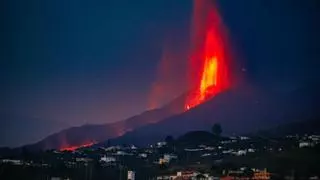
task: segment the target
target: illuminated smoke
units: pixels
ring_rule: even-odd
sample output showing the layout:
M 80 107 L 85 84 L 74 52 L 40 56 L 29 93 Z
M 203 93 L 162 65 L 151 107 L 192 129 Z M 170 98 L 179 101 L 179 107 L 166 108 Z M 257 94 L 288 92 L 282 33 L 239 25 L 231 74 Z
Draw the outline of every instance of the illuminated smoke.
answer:
M 170 37 L 174 36 L 175 32 L 172 32 L 165 41 L 163 49 L 161 58 L 157 66 L 156 78 L 152 85 L 148 98 L 148 109 L 154 109 L 159 108 L 168 103 L 180 95 L 185 91 L 186 81 L 185 75 L 186 71 L 187 61 L 187 47 L 183 47 L 179 46 L 180 42 L 176 39 Z M 177 111 L 172 113 L 178 113 Z
M 173 63 L 173 59 L 172 55 L 166 47 L 162 52 L 162 56 L 160 61 L 158 65 L 157 73 L 155 82 L 153 82 L 151 89 L 150 95 L 149 96 L 148 109 L 154 109 L 158 108 L 162 106 L 164 102 L 164 99 L 167 99 L 171 97 L 168 97 L 170 93 L 173 89 L 173 85 L 170 79 L 170 76 L 173 75 L 173 68 L 174 70 Z

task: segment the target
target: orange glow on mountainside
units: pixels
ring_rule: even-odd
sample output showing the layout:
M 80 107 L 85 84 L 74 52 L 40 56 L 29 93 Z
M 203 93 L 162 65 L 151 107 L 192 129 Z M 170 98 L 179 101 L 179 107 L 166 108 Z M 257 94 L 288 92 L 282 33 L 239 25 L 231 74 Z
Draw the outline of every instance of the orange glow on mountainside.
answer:
M 191 86 L 193 90 L 187 98 L 185 105 L 185 110 L 188 110 L 202 103 L 208 99 L 227 89 L 230 85 L 227 58 L 226 35 L 224 26 L 217 10 L 210 1 L 203 0 L 203 1 L 194 0 L 194 12 L 192 32 L 193 32 L 192 46 L 189 73 L 192 77 L 190 78 Z
M 93 145 L 96 143 L 91 142 L 89 143 L 84 144 L 77 146 L 73 146 L 62 148 L 61 147 L 60 151 L 74 151 L 80 148 L 88 147 Z

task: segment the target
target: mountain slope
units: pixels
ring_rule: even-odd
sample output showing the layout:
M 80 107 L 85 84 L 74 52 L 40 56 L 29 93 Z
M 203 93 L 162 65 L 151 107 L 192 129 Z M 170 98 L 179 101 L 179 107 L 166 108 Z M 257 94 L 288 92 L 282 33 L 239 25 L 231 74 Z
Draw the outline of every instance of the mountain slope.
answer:
M 240 133 L 244 133 L 266 129 L 290 121 L 313 118 L 319 115 L 318 109 L 320 100 L 317 89 L 311 88 L 301 89 L 288 93 L 282 94 L 265 92 L 264 90 L 250 87 L 241 86 L 229 90 L 220 94 L 206 102 L 186 112 L 166 119 L 158 123 L 145 126 L 137 129 L 113 140 L 114 143 L 133 143 L 139 145 L 145 145 L 164 138 L 168 135 L 178 136 L 188 131 L 201 130 L 209 130 L 212 125 L 217 122 L 221 123 L 225 134 Z
M 37 143 L 25 146 L 29 150 L 58 149 L 66 148 L 72 146 L 78 146 L 89 143 L 94 142 L 100 142 L 109 139 L 118 137 L 128 132 L 145 125 L 149 124 L 156 123 L 166 118 L 175 114 L 181 113 L 183 111 L 185 95 L 182 95 L 174 100 L 170 103 L 161 108 L 147 111 L 122 121 L 117 122 L 108 124 L 96 125 L 85 125 L 83 126 L 70 128 L 51 135 Z

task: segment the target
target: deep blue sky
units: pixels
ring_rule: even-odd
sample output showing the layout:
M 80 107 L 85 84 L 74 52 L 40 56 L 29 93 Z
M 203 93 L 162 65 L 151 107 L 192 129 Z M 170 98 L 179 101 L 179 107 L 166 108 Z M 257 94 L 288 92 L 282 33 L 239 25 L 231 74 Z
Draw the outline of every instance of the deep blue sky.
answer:
M 85 123 L 102 123 L 120 120 L 143 111 L 147 108 L 148 95 L 152 83 L 155 79 L 157 66 L 161 58 L 166 39 L 170 38 L 179 52 L 187 51 L 192 8 L 192 0 L 56 0 L 52 1 L 42 0 L 9 0 L 2 5 L 1 15 L 4 23 L 1 33 L 1 72 L 0 113 L 37 119 L 42 122 L 60 122 L 62 126 L 79 125 Z M 319 7 L 318 0 L 251 0 L 219 0 L 222 16 L 229 30 L 230 37 L 239 55 L 234 61 L 240 61 L 247 70 L 247 80 L 252 83 L 276 89 L 290 89 L 319 80 L 319 75 L 316 71 L 319 67 L 319 27 L 318 23 Z M 183 92 L 183 87 L 177 87 L 178 91 L 172 92 L 173 96 Z M 177 77 L 181 77 L 182 70 L 177 69 Z
M 82 123 L 86 121 L 91 123 L 115 121 L 146 110 L 147 94 L 154 79 L 156 67 L 160 59 L 166 34 L 179 30 L 180 41 L 188 41 L 189 18 L 192 5 L 190 1 L 137 1 L 133 3 L 129 1 L 77 1 L 43 1 L 38 1 L 12 1 L 9 6 L 7 27 L 8 55 L 2 68 L 6 77 L 4 81 L 8 95 L 6 95 L 7 103 L 5 109 L 24 115 L 68 121 L 74 123 Z

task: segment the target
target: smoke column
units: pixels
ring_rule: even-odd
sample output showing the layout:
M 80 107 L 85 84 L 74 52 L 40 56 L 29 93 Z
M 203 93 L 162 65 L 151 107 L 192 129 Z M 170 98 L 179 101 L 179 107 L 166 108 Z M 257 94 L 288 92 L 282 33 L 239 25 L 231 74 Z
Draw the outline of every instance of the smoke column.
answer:
M 167 38 L 166 38 L 163 46 L 161 58 L 157 66 L 156 75 L 154 82 L 152 84 L 150 92 L 148 98 L 148 109 L 155 109 L 161 107 L 181 95 L 185 91 L 186 87 L 186 79 L 185 75 L 187 68 L 187 58 L 188 46 L 181 46 L 180 43 L 181 36 L 177 38 L 176 32 L 172 31 L 169 33 L 167 33 Z M 182 38 L 187 38 L 186 36 Z

